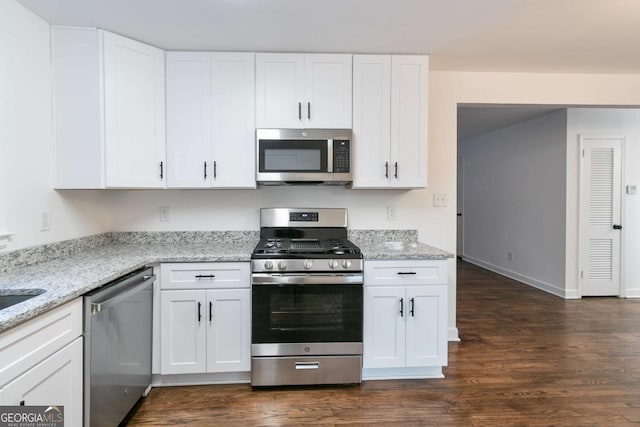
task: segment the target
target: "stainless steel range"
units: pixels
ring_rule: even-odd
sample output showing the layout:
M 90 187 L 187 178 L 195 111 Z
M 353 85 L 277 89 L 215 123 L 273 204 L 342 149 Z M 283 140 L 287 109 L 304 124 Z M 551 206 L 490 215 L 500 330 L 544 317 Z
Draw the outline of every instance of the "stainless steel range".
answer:
M 343 209 L 279 209 L 261 209 L 261 238 L 252 255 L 252 386 L 355 383 L 361 383 L 362 352 L 363 265 L 361 250 L 347 239 L 347 211 Z

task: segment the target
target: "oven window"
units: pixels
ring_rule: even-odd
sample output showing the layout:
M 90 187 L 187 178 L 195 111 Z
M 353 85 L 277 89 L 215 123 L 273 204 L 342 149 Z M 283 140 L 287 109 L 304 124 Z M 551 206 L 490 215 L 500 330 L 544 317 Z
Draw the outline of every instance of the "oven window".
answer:
M 268 140 L 260 140 L 259 147 L 259 171 L 269 173 L 287 172 L 291 173 L 298 172 L 318 172 L 323 173 L 327 171 L 327 140 L 280 140 L 276 141 Z
M 260 285 L 252 287 L 252 343 L 342 342 L 362 342 L 362 312 L 363 290 L 361 285 L 346 285 Z

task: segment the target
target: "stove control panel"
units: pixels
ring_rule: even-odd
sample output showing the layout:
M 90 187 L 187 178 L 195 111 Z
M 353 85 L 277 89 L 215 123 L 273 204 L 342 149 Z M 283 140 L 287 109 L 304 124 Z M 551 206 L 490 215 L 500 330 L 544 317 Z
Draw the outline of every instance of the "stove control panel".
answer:
M 319 216 L 318 212 L 289 212 L 289 221 L 294 222 L 294 221 L 301 222 L 319 222 Z
M 252 271 L 278 274 L 286 272 L 324 272 L 335 271 L 335 273 L 348 272 L 361 272 L 363 269 L 363 259 L 294 259 L 271 259 L 269 260 L 252 260 Z

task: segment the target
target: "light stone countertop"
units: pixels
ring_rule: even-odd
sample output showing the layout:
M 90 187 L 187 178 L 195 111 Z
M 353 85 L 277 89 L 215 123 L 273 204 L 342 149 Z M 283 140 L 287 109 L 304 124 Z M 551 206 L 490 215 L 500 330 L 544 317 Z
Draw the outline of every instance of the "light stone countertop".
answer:
M 61 257 L 16 268 L 0 273 L 0 295 L 9 293 L 13 290 L 27 291 L 41 288 L 45 292 L 28 300 L 4 309 L 0 310 L 0 333 L 61 305 L 143 266 L 163 262 L 248 262 L 257 241 L 258 233 L 221 232 L 212 234 L 176 233 L 113 233 L 109 236 L 98 235 L 99 244 L 95 247 L 87 246 L 94 243 L 96 236 L 89 237 L 89 243 L 84 239 L 30 249 L 24 253 L 15 255 L 7 259 L 24 257 L 31 258 L 62 249 L 69 250 L 69 254 L 63 253 Z M 348 237 L 361 248 L 365 260 L 442 260 L 455 257 L 449 252 L 418 242 L 416 230 L 385 230 L 381 231 L 353 230 Z
M 416 241 L 361 241 L 354 239 L 353 243 L 360 247 L 364 260 L 445 260 L 456 256 L 451 253 L 435 247 Z
M 217 243 L 194 243 L 150 244 L 146 245 L 134 244 L 111 244 L 23 268 L 19 268 L 0 274 L 0 294 L 6 294 L 14 290 L 44 289 L 45 292 L 28 300 L 4 309 L 0 310 L 0 333 L 76 298 L 145 265 L 162 262 L 236 262 L 249 261 L 251 252 L 258 241 L 234 243 L 225 242 Z

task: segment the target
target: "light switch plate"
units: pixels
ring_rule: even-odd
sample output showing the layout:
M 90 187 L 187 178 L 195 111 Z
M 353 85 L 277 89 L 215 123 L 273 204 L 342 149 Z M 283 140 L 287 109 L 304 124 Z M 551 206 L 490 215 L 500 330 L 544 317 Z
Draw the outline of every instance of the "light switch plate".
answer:
M 169 222 L 170 220 L 170 208 L 168 207 L 160 207 L 159 210 L 159 216 L 160 222 Z
M 433 196 L 433 206 L 436 207 L 447 207 L 448 205 L 448 199 L 447 194 L 443 193 L 434 193 Z

